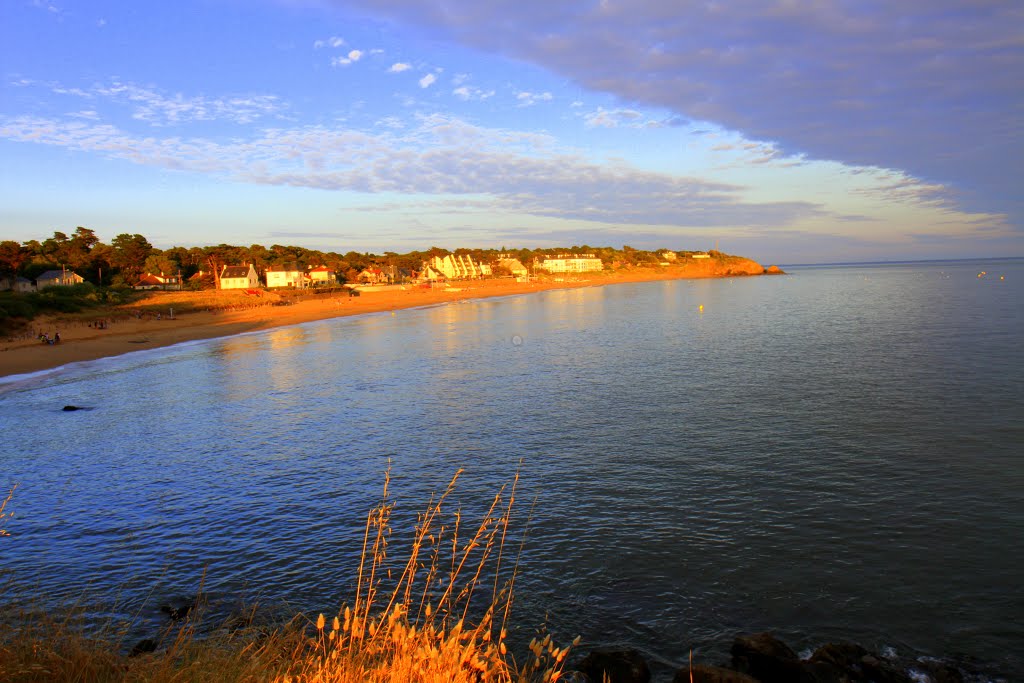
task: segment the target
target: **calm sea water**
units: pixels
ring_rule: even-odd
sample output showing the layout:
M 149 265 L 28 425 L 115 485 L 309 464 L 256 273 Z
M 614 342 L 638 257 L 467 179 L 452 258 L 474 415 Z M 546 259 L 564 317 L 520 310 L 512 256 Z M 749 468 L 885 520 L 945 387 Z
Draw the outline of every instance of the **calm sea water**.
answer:
M 400 516 L 412 514 L 461 467 L 466 473 L 456 495 L 469 512 L 476 509 L 520 468 L 523 516 L 535 500 L 522 566 L 515 621 L 528 628 L 545 622 L 564 642 L 580 633 L 588 646 L 630 644 L 666 665 L 685 661 L 689 651 L 715 664 L 737 633 L 771 628 L 799 650 L 840 638 L 906 654 L 962 657 L 1004 676 L 1024 673 L 1024 260 L 792 268 L 790 276 L 631 284 L 560 291 L 329 321 L 139 353 L 0 384 L 1 485 L 18 482 L 10 539 L 0 542 L 5 601 L 30 592 L 55 600 L 87 595 L 125 612 L 155 615 L 160 602 L 204 590 L 215 598 L 253 597 L 328 612 L 349 596 L 366 513 L 379 497 L 384 470 L 391 461 Z M 66 403 L 94 409 L 64 414 Z

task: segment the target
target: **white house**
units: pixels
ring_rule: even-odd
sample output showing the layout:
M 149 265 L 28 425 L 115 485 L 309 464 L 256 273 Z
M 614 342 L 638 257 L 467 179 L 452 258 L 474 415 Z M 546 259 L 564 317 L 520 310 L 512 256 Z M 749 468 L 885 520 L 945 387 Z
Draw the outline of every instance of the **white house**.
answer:
M 23 277 L 8 276 L 0 278 L 0 291 L 8 291 L 12 290 L 21 293 L 27 293 L 36 291 L 36 287 L 31 280 Z
M 159 289 L 181 289 L 179 276 L 165 276 L 162 274 L 158 275 L 150 273 L 146 273 L 140 277 L 139 281 L 133 288 L 142 290 Z
M 500 257 L 495 264 L 501 267 L 508 268 L 512 275 L 516 277 L 524 277 L 528 275 L 528 270 L 521 262 L 519 259 L 511 257 Z
M 297 264 L 291 263 L 268 268 L 265 273 L 268 288 L 288 287 L 295 288 L 304 288 L 308 280 L 306 274 L 299 270 Z
M 545 257 L 536 259 L 536 266 L 551 273 L 574 273 L 598 271 L 603 270 L 602 260 L 592 254 L 559 254 L 552 257 Z
M 68 286 L 85 282 L 83 278 L 72 271 L 64 270 L 49 270 L 36 277 L 36 285 L 37 289 L 42 289 L 52 286 Z
M 220 276 L 220 289 L 254 289 L 260 287 L 260 282 L 254 266 L 251 264 L 247 266 L 224 266 Z
M 474 262 L 470 255 L 450 255 L 442 257 L 436 256 L 424 262 L 421 269 L 425 279 L 439 279 L 428 275 L 436 272 L 448 279 L 469 279 L 492 275 L 492 270 L 489 265 Z
M 337 284 L 337 277 L 335 271 L 325 266 L 321 266 L 312 268 L 308 271 L 308 277 L 314 286 L 323 286 Z

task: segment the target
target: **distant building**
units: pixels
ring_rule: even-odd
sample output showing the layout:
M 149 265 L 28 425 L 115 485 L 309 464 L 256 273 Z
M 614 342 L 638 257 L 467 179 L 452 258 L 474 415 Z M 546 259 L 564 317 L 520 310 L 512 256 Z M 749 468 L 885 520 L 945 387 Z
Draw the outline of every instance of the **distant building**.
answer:
M 675 262 L 678 258 L 677 253 L 672 251 L 663 251 L 660 255 L 664 261 L 671 262 Z
M 307 276 L 313 286 L 324 286 L 337 284 L 337 277 L 335 271 L 325 266 L 318 266 L 309 270 Z
M 689 253 L 690 258 L 697 259 L 709 259 L 711 254 L 700 252 L 695 252 L 690 254 Z
M 36 277 L 36 285 L 37 289 L 42 289 L 52 286 L 68 286 L 82 283 L 85 279 L 72 271 L 64 270 L 49 270 Z
M 292 263 L 275 266 L 267 269 L 265 273 L 268 288 L 281 288 L 285 287 L 298 288 L 305 288 L 308 278 L 304 272 L 299 269 L 297 264 Z
M 561 254 L 551 257 L 543 257 L 535 260 L 535 266 L 551 273 L 571 273 L 590 272 L 603 270 L 602 260 L 592 254 Z
M 492 270 L 489 265 L 474 262 L 470 255 L 454 255 L 450 254 L 444 257 L 436 256 L 424 262 L 422 269 L 424 279 L 442 279 L 438 277 L 432 277 L 433 273 L 440 274 L 445 279 L 472 279 L 492 275 Z
M 517 258 L 505 256 L 501 256 L 496 262 L 495 265 L 508 269 L 514 277 L 524 277 L 528 275 L 528 269 Z
M 220 289 L 254 289 L 260 287 L 260 282 L 254 266 L 251 264 L 247 266 L 224 266 L 220 276 Z
M 357 279 L 361 282 L 367 284 L 380 284 L 387 283 L 388 279 L 384 271 L 378 268 L 367 268 L 358 274 Z
M 164 289 L 164 290 L 171 289 L 176 290 L 182 288 L 179 276 L 165 276 L 162 274 L 158 275 L 150 273 L 146 273 L 140 277 L 139 281 L 133 288 L 141 290 Z
M 36 286 L 32 281 L 23 277 L 8 276 L 10 277 L 0 277 L 0 291 L 13 291 L 21 293 L 27 293 L 36 291 Z
M 14 282 L 13 289 L 18 292 L 25 293 L 33 292 L 37 290 L 36 285 L 30 280 L 24 277 L 17 277 Z

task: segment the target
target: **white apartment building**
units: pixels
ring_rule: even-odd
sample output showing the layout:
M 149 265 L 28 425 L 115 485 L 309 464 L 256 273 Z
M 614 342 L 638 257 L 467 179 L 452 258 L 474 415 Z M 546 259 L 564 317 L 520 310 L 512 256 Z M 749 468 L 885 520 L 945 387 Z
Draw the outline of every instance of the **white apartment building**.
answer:
M 602 260 L 593 254 L 559 254 L 552 257 L 544 257 L 536 259 L 535 264 L 537 268 L 541 268 L 551 273 L 573 273 L 590 272 L 603 270 Z

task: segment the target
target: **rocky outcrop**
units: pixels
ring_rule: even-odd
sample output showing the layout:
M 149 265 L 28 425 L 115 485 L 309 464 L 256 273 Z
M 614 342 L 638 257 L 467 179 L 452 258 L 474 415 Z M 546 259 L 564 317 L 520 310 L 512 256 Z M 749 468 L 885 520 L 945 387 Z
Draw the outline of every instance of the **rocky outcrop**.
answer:
M 764 270 L 765 274 L 785 274 L 783 270 L 779 266 L 775 265 L 771 265 Z
M 736 637 L 730 651 L 734 668 L 761 681 L 808 681 L 812 680 L 804 675 L 802 665 L 798 655 L 784 643 L 768 632 Z
M 736 636 L 730 650 L 731 663 L 721 666 L 696 663 L 677 669 L 672 683 L 791 683 L 911 683 L 916 680 L 927 680 L 937 683 L 964 683 L 964 674 L 954 665 L 933 659 L 902 659 L 875 654 L 855 643 L 832 643 L 821 646 L 804 660 L 785 643 L 769 632 Z M 645 683 L 651 680 L 650 670 L 638 651 L 631 649 L 596 650 L 587 655 L 574 671 L 564 672 L 560 680 L 582 683 L 607 681 L 611 683 Z
M 766 273 L 764 266 L 750 259 L 718 253 L 716 252 L 712 257 L 695 259 L 687 257 L 679 259 L 672 267 L 682 269 L 685 277 L 719 277 L 761 275 Z

